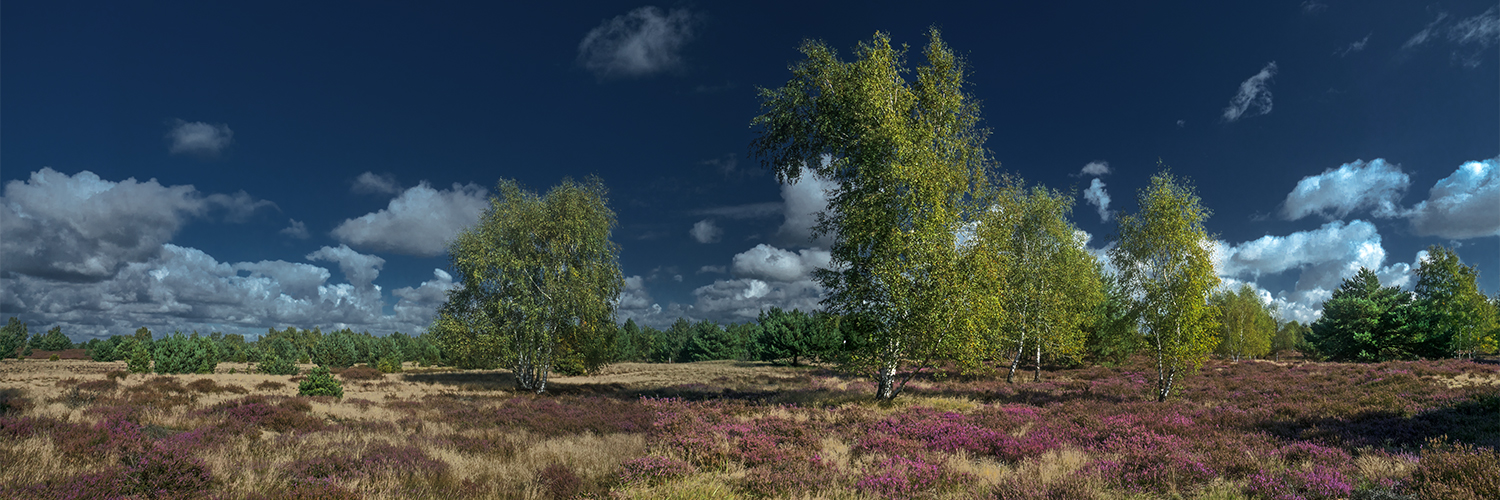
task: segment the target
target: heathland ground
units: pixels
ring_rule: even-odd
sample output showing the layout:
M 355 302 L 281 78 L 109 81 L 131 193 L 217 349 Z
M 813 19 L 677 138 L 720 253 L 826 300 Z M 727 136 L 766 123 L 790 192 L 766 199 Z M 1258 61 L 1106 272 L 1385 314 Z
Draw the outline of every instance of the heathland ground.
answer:
M 1346 364 L 1293 361 L 1212 361 L 1165 404 L 1152 401 L 1151 368 L 1143 358 L 1117 367 L 1054 368 L 1043 372 L 1043 381 L 1007 384 L 1002 379 L 945 373 L 919 378 L 894 402 L 875 402 L 871 382 L 822 367 L 791 367 L 732 361 L 670 364 L 614 363 L 592 377 L 554 377 L 545 396 L 516 392 L 508 372 L 414 368 L 392 375 L 361 367 L 341 371 L 343 398 L 298 396 L 298 377 L 251 373 L 246 364 L 221 363 L 212 375 L 125 374 L 125 362 L 5 360 L 0 367 L 0 497 L 15 498 L 680 498 L 1100 498 L 1496 498 L 1500 460 L 1500 364 L 1461 360 Z

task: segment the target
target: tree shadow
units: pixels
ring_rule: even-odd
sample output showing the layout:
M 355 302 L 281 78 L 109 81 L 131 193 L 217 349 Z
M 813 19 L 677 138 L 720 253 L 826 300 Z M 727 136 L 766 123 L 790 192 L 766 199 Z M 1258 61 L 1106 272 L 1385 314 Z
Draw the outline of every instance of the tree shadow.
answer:
M 1430 409 L 1408 416 L 1393 411 L 1377 411 L 1365 412 L 1346 417 L 1334 417 L 1262 421 L 1256 426 L 1274 436 L 1290 439 L 1329 442 L 1350 448 L 1370 447 L 1414 452 L 1430 439 L 1442 437 L 1472 445 L 1500 449 L 1500 395 L 1488 395 L 1459 401 L 1449 405 Z
M 523 393 L 530 392 L 518 388 L 514 374 L 503 371 L 456 371 L 452 372 L 410 373 L 402 375 L 409 382 L 441 385 L 461 390 L 482 391 L 497 391 Z M 555 381 L 548 381 L 544 394 L 563 395 L 586 395 L 617 396 L 625 392 L 626 385 L 618 383 L 567 383 Z

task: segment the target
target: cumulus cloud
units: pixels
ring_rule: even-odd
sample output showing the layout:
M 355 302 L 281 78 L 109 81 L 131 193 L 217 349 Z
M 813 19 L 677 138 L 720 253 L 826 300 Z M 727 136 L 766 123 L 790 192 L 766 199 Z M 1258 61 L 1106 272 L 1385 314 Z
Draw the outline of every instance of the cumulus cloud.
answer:
M 1107 161 L 1094 161 L 1087 164 L 1080 170 L 1080 175 L 1097 177 L 1112 173 L 1112 170 Z
M 25 181 L 15 180 L 7 183 L 0 201 L 0 231 L 5 237 L 0 243 L 0 258 L 4 270 L 52 280 L 77 281 L 97 281 L 110 278 L 126 264 L 151 260 L 188 220 L 222 209 L 232 218 L 246 215 L 270 202 L 253 200 L 248 194 L 203 196 L 191 185 L 163 186 L 153 179 L 141 183 L 131 178 L 119 182 L 108 181 L 87 170 L 71 176 L 44 167 Z
M 358 176 L 353 182 L 352 191 L 356 193 L 367 194 L 376 194 L 393 195 L 401 192 L 401 188 L 395 179 L 394 175 L 390 174 L 377 175 L 371 172 L 367 171 Z
M 1102 222 L 1110 220 L 1111 213 L 1108 209 L 1111 200 L 1109 195 L 1105 190 L 1105 185 L 1099 178 L 1093 178 L 1090 187 L 1083 192 L 1083 196 L 1087 202 L 1095 206 Z
M 319 260 L 337 263 L 348 282 L 361 289 L 371 286 L 372 282 L 377 278 L 385 260 L 377 256 L 362 254 L 353 250 L 346 245 L 341 245 L 337 248 L 325 246 L 319 250 L 308 254 L 305 258 L 311 261 Z
M 718 242 L 723 233 L 722 229 L 715 225 L 714 221 L 710 219 L 703 219 L 694 224 L 689 233 L 697 243 L 705 244 Z
M 720 266 L 706 265 L 701 267 L 697 272 L 697 274 L 711 273 L 718 274 L 725 274 L 728 272 L 726 266 Z
M 818 310 L 823 290 L 815 281 L 805 280 L 790 282 L 772 282 L 751 278 L 746 279 L 719 280 L 694 290 L 695 303 L 689 310 L 693 316 L 723 323 L 754 321 L 763 310 L 776 306 L 785 310 L 798 309 L 804 311 Z
M 310 235 L 304 223 L 294 219 L 289 219 L 289 226 L 279 231 L 279 233 L 298 239 L 307 239 Z
M 830 195 L 837 187 L 837 183 L 822 178 L 808 171 L 804 171 L 799 181 L 781 184 L 781 194 L 784 204 L 783 211 L 784 221 L 777 233 L 784 243 L 794 245 L 810 245 L 829 247 L 832 239 L 827 235 L 814 239 L 813 230 L 817 223 L 817 218 L 827 207 Z
M 17 316 L 29 323 L 61 326 L 70 336 L 100 336 L 130 333 L 143 325 L 157 332 L 190 331 L 259 335 L 272 327 L 295 326 L 368 330 L 376 334 L 397 331 L 416 333 L 424 332 L 453 282 L 447 273 L 435 269 L 435 279 L 395 291 L 394 314 L 385 314 L 381 287 L 365 283 L 329 283 L 330 271 L 314 265 L 279 261 L 224 263 L 197 249 L 165 244 L 159 253 L 146 261 L 129 263 L 109 279 L 91 282 L 58 282 L 22 274 L 8 274 L 0 280 L 0 314 Z M 369 267 L 361 269 L 358 257 L 332 248 L 330 254 L 340 254 L 341 264 L 355 267 L 345 273 L 374 279 Z
M 1453 49 L 1450 55 L 1452 62 L 1470 68 L 1476 68 L 1482 64 L 1484 51 L 1500 42 L 1500 8 L 1492 7 L 1480 14 L 1452 22 L 1448 12 L 1439 12 L 1436 18 L 1404 43 L 1402 49 L 1409 52 L 1426 45 L 1446 42 Z
M 1282 206 L 1282 216 L 1288 220 L 1297 220 L 1309 215 L 1318 214 L 1330 219 L 1341 218 L 1357 210 L 1369 208 L 1376 217 L 1392 217 L 1400 214 L 1399 200 L 1410 183 L 1410 177 L 1398 166 L 1378 158 L 1368 163 L 1358 160 L 1342 165 L 1336 169 L 1328 169 L 1319 175 L 1304 177 L 1287 197 Z
M 231 144 L 233 137 L 233 132 L 227 125 L 221 124 L 216 125 L 203 122 L 188 122 L 178 119 L 173 128 L 165 135 L 171 142 L 169 148 L 170 154 L 186 154 L 213 157 L 217 155 Z
M 678 67 L 681 63 L 680 49 L 692 38 L 695 16 L 685 9 L 674 9 L 665 13 L 653 6 L 646 6 L 607 20 L 588 32 L 578 46 L 578 61 L 585 68 L 600 78 L 645 76 Z
M 1466 162 L 1450 175 L 1440 180 L 1430 189 L 1428 199 L 1419 203 L 1408 212 L 1413 231 L 1419 235 L 1458 239 L 1476 238 L 1500 235 L 1500 158 Z
M 1269 114 L 1272 109 L 1272 95 L 1269 89 L 1269 82 L 1275 75 L 1278 67 L 1274 61 L 1269 63 L 1260 71 L 1246 80 L 1241 84 L 1238 92 L 1232 99 L 1229 105 L 1223 111 L 1223 121 L 1228 122 L 1235 122 L 1242 118 L 1260 115 Z
M 475 224 L 488 205 L 487 191 L 474 184 L 462 185 L 455 183 L 450 190 L 434 190 L 425 181 L 409 189 L 390 202 L 386 209 L 343 222 L 331 232 L 342 243 L 368 250 L 427 257 L 442 255 L 448 242 L 463 230 Z
M 1403 263 L 1383 266 L 1386 256 L 1381 237 L 1373 224 L 1358 219 L 1350 222 L 1332 221 L 1315 230 L 1297 232 L 1284 236 L 1268 236 L 1235 245 L 1217 241 L 1213 249 L 1216 270 L 1221 277 L 1254 281 L 1258 278 L 1293 271 L 1300 273 L 1293 289 L 1279 292 L 1273 297 L 1287 318 L 1305 322 L 1315 319 L 1321 312 L 1322 304 L 1345 279 L 1357 273 L 1361 267 L 1376 271 L 1384 283 L 1391 286 L 1405 286 L 1409 284 L 1413 266 Z
M 811 279 L 813 269 L 828 267 L 831 259 L 831 254 L 828 250 L 814 249 L 805 249 L 795 252 L 781 249 L 765 244 L 761 244 L 733 256 L 732 273 L 738 277 L 787 282 Z

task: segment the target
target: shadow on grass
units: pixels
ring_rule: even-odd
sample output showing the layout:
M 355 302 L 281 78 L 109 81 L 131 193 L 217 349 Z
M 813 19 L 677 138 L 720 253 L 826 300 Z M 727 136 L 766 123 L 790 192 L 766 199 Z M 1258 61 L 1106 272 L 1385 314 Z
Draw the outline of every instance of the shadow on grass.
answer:
M 413 373 L 403 374 L 404 379 L 409 382 L 441 385 L 463 390 L 486 391 L 525 392 L 516 385 L 516 379 L 511 373 L 496 371 L 453 371 L 448 372 Z M 562 395 L 594 395 L 611 396 L 623 393 L 627 386 L 617 383 L 588 383 L 582 384 L 548 381 L 545 392 L 549 394 Z
M 1445 436 L 1454 441 L 1500 450 L 1500 394 L 1470 398 L 1448 405 L 1423 411 L 1411 416 L 1389 411 L 1373 411 L 1342 417 L 1266 421 L 1259 425 L 1261 430 L 1278 437 L 1302 440 L 1331 442 L 1349 448 L 1370 447 L 1408 451 L 1415 451 L 1430 439 Z

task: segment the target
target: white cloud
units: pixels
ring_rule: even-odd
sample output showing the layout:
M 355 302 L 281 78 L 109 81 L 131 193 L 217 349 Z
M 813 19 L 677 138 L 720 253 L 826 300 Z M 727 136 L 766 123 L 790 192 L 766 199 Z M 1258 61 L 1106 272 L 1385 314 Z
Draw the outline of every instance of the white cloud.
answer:
M 790 282 L 811 279 L 813 269 L 829 267 L 831 256 L 830 251 L 818 249 L 805 249 L 795 252 L 781 249 L 765 244 L 761 244 L 733 257 L 732 273 L 738 277 L 760 279 L 771 281 Z
M 1246 80 L 1241 84 L 1238 92 L 1232 99 L 1228 107 L 1223 110 L 1223 120 L 1227 122 L 1234 122 L 1244 117 L 1268 114 L 1272 111 L 1272 95 L 1269 89 L 1269 80 L 1275 76 L 1277 70 L 1277 66 L 1274 61 L 1269 63 L 1260 71 Z
M 753 321 L 757 318 L 761 311 L 775 306 L 786 310 L 797 309 L 804 311 L 818 310 L 823 290 L 815 281 L 807 280 L 780 282 L 750 278 L 748 279 L 719 280 L 694 290 L 695 304 L 689 309 L 696 318 L 709 319 L 723 323 Z
M 697 274 L 711 273 L 718 274 L 727 274 L 727 268 L 724 266 L 718 266 L 706 265 L 701 267 L 697 272 Z
M 401 192 L 401 188 L 395 179 L 394 175 L 390 174 L 377 175 L 371 172 L 367 171 L 358 176 L 353 182 L 352 187 L 352 191 L 356 193 L 369 194 L 378 194 L 393 195 Z
M 681 65 L 680 49 L 693 37 L 694 16 L 685 9 L 674 9 L 666 13 L 653 6 L 646 6 L 607 20 L 588 32 L 578 46 L 578 60 L 585 68 L 601 78 L 616 77 L 639 77 L 675 68 Z
M 98 281 L 111 277 L 126 264 L 151 260 L 189 219 L 206 215 L 216 209 L 226 210 L 231 218 L 243 217 L 270 202 L 253 200 L 248 194 L 203 196 L 191 185 L 163 186 L 153 179 L 141 183 L 131 177 L 118 183 L 104 180 L 88 170 L 69 176 L 44 167 L 25 181 L 17 180 L 7 183 L 0 201 L 0 259 L 4 270 L 54 280 L 77 281 Z
M 1366 46 L 1370 38 L 1371 34 L 1368 34 L 1360 40 L 1351 43 L 1345 47 L 1337 50 L 1332 54 L 1334 55 L 1342 57 L 1352 53 L 1361 52 Z
M 1410 177 L 1398 166 L 1378 158 L 1370 162 L 1356 161 L 1342 165 L 1336 169 L 1327 169 L 1320 175 L 1304 177 L 1287 197 L 1282 206 L 1282 216 L 1289 220 L 1296 220 L 1314 214 L 1319 214 L 1329 219 L 1339 219 L 1359 209 L 1370 208 L 1376 217 L 1393 217 L 1400 214 L 1400 208 L 1397 203 L 1410 183 Z
M 475 224 L 488 205 L 487 191 L 474 184 L 462 185 L 455 183 L 450 190 L 433 190 L 425 181 L 409 189 L 390 202 L 386 209 L 344 221 L 331 232 L 341 242 L 368 250 L 428 257 L 442 255 L 448 242 L 463 230 Z
M 231 144 L 234 132 L 225 124 L 214 125 L 203 122 L 187 122 L 179 119 L 175 121 L 175 126 L 165 136 L 172 141 L 169 150 L 171 154 L 188 154 L 204 156 L 216 156 Z
M 1110 220 L 1111 213 L 1108 209 L 1111 199 L 1109 195 L 1105 190 L 1105 185 L 1099 178 L 1093 178 L 1090 187 L 1083 192 L 1083 196 L 1087 202 L 1095 206 L 1102 222 Z
M 366 288 L 377 278 L 385 260 L 377 256 L 362 254 L 353 250 L 346 245 L 341 245 L 337 248 L 325 246 L 319 250 L 308 254 L 305 258 L 312 261 L 320 260 L 337 263 L 348 282 L 358 288 Z
M 1315 230 L 1298 232 L 1283 236 L 1268 236 L 1235 245 L 1216 241 L 1213 253 L 1216 271 L 1222 278 L 1254 281 L 1259 278 L 1290 271 L 1299 272 L 1294 289 L 1277 292 L 1274 299 L 1287 318 L 1305 322 L 1316 319 L 1321 313 L 1322 304 L 1344 280 L 1356 274 L 1361 267 L 1375 271 L 1387 286 L 1409 286 L 1413 265 L 1402 263 L 1384 266 L 1386 256 L 1381 237 L 1373 224 L 1360 220 L 1350 222 L 1332 221 Z
M 817 223 L 817 218 L 827 207 L 830 195 L 838 187 L 836 183 L 822 178 L 805 170 L 797 182 L 781 184 L 781 194 L 784 204 L 783 212 L 784 221 L 777 234 L 785 244 L 800 246 L 805 245 L 821 246 L 825 248 L 831 246 L 831 238 L 828 234 L 814 240 L 813 229 Z
M 306 239 L 310 237 L 310 235 L 306 227 L 305 223 L 290 218 L 289 222 L 289 226 L 279 231 L 280 234 L 284 234 L 293 238 L 300 239 Z
M 1475 238 L 1500 235 L 1500 158 L 1465 162 L 1454 173 L 1439 181 L 1430 189 L 1428 199 L 1417 204 L 1409 213 L 1413 230 L 1419 235 L 1458 239 Z
M 349 328 L 381 334 L 396 331 L 418 333 L 425 330 L 453 282 L 447 273 L 435 269 L 435 278 L 416 287 L 403 287 L 392 294 L 398 298 L 392 314 L 385 314 L 381 287 L 372 284 L 329 283 L 330 271 L 314 265 L 274 261 L 223 263 L 196 249 L 167 244 L 148 261 L 127 263 L 115 276 L 96 282 L 57 282 L 17 273 L 0 279 L 0 313 L 17 316 L 31 324 L 57 325 L 74 337 L 129 334 L 142 325 L 158 333 L 177 331 L 219 332 L 252 335 L 263 334 L 267 328 L 291 326 L 328 329 Z M 360 255 L 327 248 L 355 268 L 344 272 L 374 280 L 370 262 L 359 263 Z
M 710 219 L 703 219 L 694 224 L 689 233 L 697 243 L 705 244 L 718 242 L 724 231 L 715 225 L 714 221 Z
M 1112 170 L 1107 161 L 1094 161 L 1087 164 L 1081 170 L 1080 175 L 1096 176 L 1100 176 L 1112 173 Z
M 1451 23 L 1447 12 L 1439 12 L 1435 19 L 1407 40 L 1401 49 L 1408 52 L 1435 42 L 1446 41 L 1453 47 L 1450 57 L 1453 62 L 1469 68 L 1476 68 L 1482 64 L 1486 50 L 1500 41 L 1500 8 L 1491 7 L 1483 13 Z

